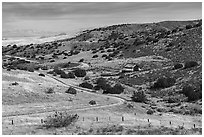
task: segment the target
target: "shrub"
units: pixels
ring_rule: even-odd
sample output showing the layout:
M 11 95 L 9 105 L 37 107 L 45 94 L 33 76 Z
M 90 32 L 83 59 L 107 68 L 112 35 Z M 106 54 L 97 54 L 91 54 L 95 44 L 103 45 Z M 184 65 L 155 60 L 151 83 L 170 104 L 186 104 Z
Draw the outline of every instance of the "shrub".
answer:
M 61 127 L 65 127 L 74 123 L 78 120 L 79 116 L 76 114 L 69 114 L 69 113 L 65 111 L 63 112 L 56 112 L 53 114 L 47 117 L 44 122 L 44 126 L 47 128 L 51 128 L 53 127 L 57 128 Z
M 134 92 L 131 98 L 134 102 L 143 102 L 147 101 L 146 95 L 145 95 L 144 91 L 140 91 L 138 92 Z
M 69 78 L 67 74 L 63 71 L 64 72 L 60 74 L 60 77 L 63 78 Z
M 191 29 L 193 26 L 189 24 L 190 25 L 186 25 L 186 29 Z
M 102 57 L 103 59 L 103 57 L 107 57 L 107 54 L 103 54 Z
M 175 70 L 178 69 L 183 68 L 183 64 L 179 63 L 175 64 L 173 69 Z
M 64 92 L 66 93 L 73 94 L 77 94 L 77 90 L 72 87 L 70 87 Z
M 133 71 L 139 71 L 139 65 L 135 65 L 133 68 Z
M 174 78 L 166 77 L 161 77 L 163 78 L 158 78 L 157 80 L 151 88 L 152 89 L 166 88 L 169 87 L 173 86 L 176 81 Z
M 93 89 L 93 85 L 87 82 L 82 82 L 84 83 L 79 84 L 79 86 L 84 88 Z
M 68 72 L 67 77 L 70 78 L 75 78 L 75 76 L 73 72 Z
M 92 59 L 93 58 L 97 58 L 99 56 L 97 55 L 93 55 Z
M 155 112 L 151 109 L 149 109 L 147 112 L 147 114 L 151 115 Z
M 159 40 L 153 37 L 150 36 L 146 38 L 146 41 L 149 42 L 153 42 L 154 43 L 159 41 Z
M 89 102 L 90 105 L 95 105 L 96 103 L 96 101 L 92 100 L 90 101 Z
M 45 77 L 45 74 L 40 73 L 39 76 Z
M 76 75 L 74 76 L 81 77 L 87 76 L 86 75 L 86 71 L 83 69 L 78 68 L 72 72 Z
M 50 94 L 54 93 L 54 88 L 47 88 L 45 91 L 45 93 Z
M 184 69 L 194 67 L 198 65 L 198 63 L 194 61 L 187 61 L 186 63 L 185 61 L 184 68 Z
M 93 89 L 96 90 L 100 90 L 100 88 L 97 84 L 96 87 L 95 85 Z
M 201 87 L 194 87 L 190 85 L 186 85 L 182 88 L 182 92 L 187 98 L 188 96 L 188 100 L 191 101 L 197 100 L 202 98 L 202 85 L 199 86 Z
M 113 87 L 112 87 L 108 84 L 106 84 L 106 87 L 103 93 L 104 94 L 109 94 L 107 93 L 112 94 L 121 94 L 124 90 L 124 88 L 119 84 L 117 84 Z
M 106 87 L 107 83 L 106 79 L 101 77 L 100 79 L 99 77 L 96 81 L 97 86 L 102 89 L 104 90 L 108 87 L 107 86 Z
M 45 65 L 40 67 L 42 68 L 40 69 L 44 70 L 48 70 L 48 66 Z
M 59 70 L 56 66 L 53 71 L 54 72 L 59 75 L 62 75 L 60 74 L 64 75 L 66 73 L 62 70 L 60 68 Z
M 83 62 L 84 60 L 85 59 L 80 59 L 79 62 Z
M 34 68 L 28 67 L 27 66 L 27 71 L 32 72 L 34 72 Z
M 90 79 L 87 75 L 86 77 L 85 75 L 84 80 L 89 80 Z

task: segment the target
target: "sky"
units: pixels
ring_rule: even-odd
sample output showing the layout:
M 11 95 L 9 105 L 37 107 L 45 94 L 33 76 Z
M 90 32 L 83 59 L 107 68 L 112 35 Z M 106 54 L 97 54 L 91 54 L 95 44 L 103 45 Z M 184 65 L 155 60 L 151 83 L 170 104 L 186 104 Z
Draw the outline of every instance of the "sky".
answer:
M 84 3 L 80 2 L 73 3 L 69 2 L 60 3 L 60 2 L 51 3 L 45 2 L 44 3 L 40 2 L 30 3 L 32 2 L 2 2 L 2 31 L 13 30 L 25 30 L 30 29 L 38 31 L 45 31 L 64 32 L 68 33 L 80 31 L 86 29 L 111 25 L 115 24 L 130 23 L 137 23 L 156 22 L 170 20 L 185 20 L 202 19 L 202 2 L 189 3 L 191 2 L 180 3 L 176 2 L 172 3 L 147 2 L 143 3 L 135 2 L 115 2 L 110 3 L 100 2 L 88 2 Z

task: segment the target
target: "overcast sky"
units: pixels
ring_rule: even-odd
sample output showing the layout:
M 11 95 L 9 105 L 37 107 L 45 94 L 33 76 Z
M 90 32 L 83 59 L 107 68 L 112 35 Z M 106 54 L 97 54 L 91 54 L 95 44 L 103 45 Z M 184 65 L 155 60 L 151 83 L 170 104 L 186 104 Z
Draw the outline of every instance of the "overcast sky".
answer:
M 3 20 L 2 25 L 3 30 L 12 29 L 30 29 L 44 31 L 48 31 L 71 32 L 81 30 L 87 28 L 92 28 L 100 26 L 105 26 L 114 24 L 129 23 L 157 22 L 167 20 L 183 20 L 202 19 L 202 3 L 160 3 L 156 2 L 152 3 L 147 2 L 145 3 L 137 3 L 139 2 L 131 3 L 126 3 L 122 2 L 114 3 L 66 3 L 26 3 L 20 2 L 10 3 L 12 2 L 6 3 L 4 2 L 2 5 L 2 16 Z

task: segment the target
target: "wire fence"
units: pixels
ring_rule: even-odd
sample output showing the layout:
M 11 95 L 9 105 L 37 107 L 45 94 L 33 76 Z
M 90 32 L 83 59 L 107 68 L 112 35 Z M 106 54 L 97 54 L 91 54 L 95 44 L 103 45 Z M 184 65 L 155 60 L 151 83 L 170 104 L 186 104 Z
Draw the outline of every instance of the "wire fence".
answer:
M 186 121 L 170 120 L 161 119 L 145 118 L 137 117 L 137 115 L 133 116 L 134 117 L 116 116 L 103 116 L 99 115 L 101 116 L 79 116 L 79 118 L 77 122 L 80 122 L 82 125 L 83 123 L 85 124 L 89 123 L 96 124 L 108 123 L 113 124 L 127 125 L 142 126 L 156 127 L 160 127 L 181 128 L 191 129 L 192 128 L 202 128 L 202 124 L 201 123 L 197 123 L 197 124 L 190 121 Z M 26 124 L 27 123 L 33 124 L 40 125 L 44 124 L 44 120 L 46 119 L 38 118 L 35 120 L 31 120 L 27 119 L 23 121 L 19 122 L 17 119 L 13 118 L 14 119 L 9 119 L 9 121 L 8 121 L 10 125 Z

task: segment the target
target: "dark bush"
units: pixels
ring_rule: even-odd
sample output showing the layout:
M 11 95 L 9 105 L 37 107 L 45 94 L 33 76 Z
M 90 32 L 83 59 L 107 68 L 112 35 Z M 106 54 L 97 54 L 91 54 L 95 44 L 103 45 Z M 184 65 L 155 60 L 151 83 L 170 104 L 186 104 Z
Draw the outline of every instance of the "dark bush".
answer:
M 133 68 L 133 71 L 139 71 L 139 65 L 135 65 Z
M 139 92 L 134 92 L 131 98 L 133 100 L 131 101 L 138 102 L 143 102 L 147 101 L 146 95 L 145 95 L 144 91 L 137 91 Z
M 47 88 L 45 91 L 45 93 L 50 94 L 54 93 L 54 88 Z
M 59 75 L 62 75 L 60 74 L 64 75 L 66 73 L 62 70 L 60 68 L 59 70 L 56 66 L 53 71 L 54 72 Z
M 112 87 L 108 84 L 106 84 L 106 87 L 104 91 L 103 90 L 103 94 L 121 94 L 124 90 L 124 88 L 119 84 L 117 84 L 113 87 Z
M 40 67 L 42 68 L 40 69 L 44 70 L 48 70 L 48 66 L 45 65 Z
M 148 111 L 147 109 L 147 114 L 151 115 L 155 112 L 151 109 L 149 109 Z
M 79 62 L 83 62 L 84 60 L 85 59 L 80 59 Z
M 83 69 L 78 68 L 72 72 L 76 75 L 74 76 L 81 77 L 87 76 L 86 75 L 86 71 Z
M 89 80 L 90 79 L 87 75 L 86 77 L 85 75 L 84 80 Z
M 27 66 L 27 71 L 32 72 L 34 72 L 34 68 L 28 67 Z
M 73 115 L 75 114 L 70 114 L 67 112 L 55 112 L 55 113 L 47 117 L 44 121 L 44 126 L 47 128 L 52 128 L 67 127 L 67 126 L 72 124 L 78 120 L 79 116 L 77 114 Z
M 84 83 L 79 84 L 79 86 L 84 88 L 93 89 L 93 85 L 87 82 L 82 82 Z
M 67 77 L 70 78 L 75 78 L 75 76 L 73 72 L 68 72 Z
M 69 78 L 67 74 L 63 71 L 64 72 L 60 74 L 60 77 L 63 78 Z
M 98 78 L 96 81 L 97 86 L 102 89 L 105 90 L 107 87 L 107 83 L 106 79 L 101 77 L 102 78 Z
M 92 100 L 90 101 L 89 102 L 90 105 L 95 105 L 96 103 L 96 101 Z
M 51 62 L 55 62 L 55 60 L 53 59 L 51 60 L 49 61 Z
M 102 57 L 107 57 L 107 54 L 103 54 Z
M 201 87 L 194 87 L 190 85 L 185 85 L 182 90 L 182 92 L 187 98 L 188 96 L 188 100 L 191 101 L 197 100 L 202 98 L 202 85 L 199 86 Z
M 39 76 L 41 76 L 45 77 L 45 74 L 40 73 Z
M 199 64 L 195 61 L 187 61 L 186 63 L 185 61 L 184 68 L 184 69 L 194 67 L 198 65 Z
M 166 77 L 161 77 L 163 78 L 158 78 L 157 80 L 151 88 L 152 89 L 166 88 L 169 87 L 173 86 L 176 81 L 174 78 Z
M 100 90 L 100 87 L 97 85 L 92 88 L 95 90 Z
M 66 93 L 73 94 L 77 94 L 77 90 L 72 87 L 70 87 L 64 92 Z
M 112 49 L 108 49 L 107 52 L 112 52 Z
M 175 64 L 173 69 L 175 70 L 178 69 L 183 68 L 183 64 L 179 63 Z
M 193 26 L 189 24 L 190 25 L 186 25 L 186 29 L 191 29 Z
M 93 58 L 97 58 L 99 56 L 97 55 L 93 55 L 92 59 Z
M 149 42 L 153 42 L 154 43 L 159 41 L 159 40 L 153 37 L 150 36 L 146 38 L 146 41 Z

